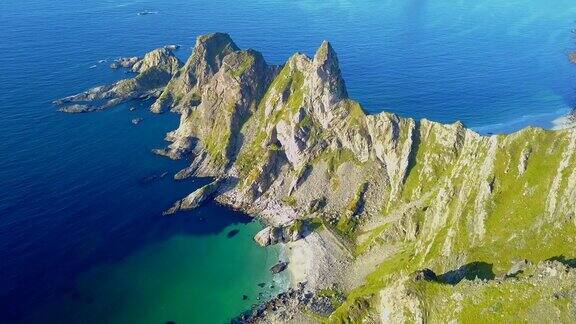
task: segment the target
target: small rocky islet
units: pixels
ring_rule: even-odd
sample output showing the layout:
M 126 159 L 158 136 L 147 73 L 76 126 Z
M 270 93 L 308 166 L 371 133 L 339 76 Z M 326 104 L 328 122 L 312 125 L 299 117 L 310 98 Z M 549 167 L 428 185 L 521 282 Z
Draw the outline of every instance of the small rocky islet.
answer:
M 200 35 L 189 61 L 182 63 L 168 48 L 155 49 L 140 60 L 119 65 L 134 72 L 136 76 L 55 101 L 61 111 L 72 113 L 103 110 L 135 99 L 156 98 L 150 110 L 156 113 L 171 111 L 180 114 L 180 126 L 165 136 L 170 144 L 153 152 L 174 159 L 190 158 L 190 165 L 175 175 L 176 180 L 196 176 L 214 177 L 214 181 L 176 202 L 166 215 L 192 209 L 211 199 L 259 218 L 267 225 L 254 239 L 260 245 L 282 244 L 286 253 L 286 263 L 281 266 L 291 274 L 292 288 L 238 316 L 233 322 L 315 322 L 321 319 L 330 322 L 422 322 L 473 321 L 481 318 L 488 322 L 531 321 L 576 321 L 576 272 L 573 261 L 576 232 L 576 129 L 551 130 L 529 127 L 509 135 L 481 136 L 458 122 L 451 124 L 401 117 L 391 113 L 366 114 L 360 104 L 349 97 L 336 54 L 329 42 L 323 42 L 313 57 L 295 53 L 284 65 L 269 65 L 258 51 L 240 49 L 226 33 Z

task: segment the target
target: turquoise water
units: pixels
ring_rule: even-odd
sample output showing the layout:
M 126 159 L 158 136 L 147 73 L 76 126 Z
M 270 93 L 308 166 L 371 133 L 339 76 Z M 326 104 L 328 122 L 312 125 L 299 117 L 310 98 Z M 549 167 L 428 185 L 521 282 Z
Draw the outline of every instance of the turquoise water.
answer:
M 260 226 L 245 216 L 211 204 L 198 211 L 165 219 L 160 212 L 205 181 L 200 179 L 180 182 L 169 180 L 176 171 L 186 165 L 186 161 L 175 162 L 151 155 L 150 149 L 164 145 L 163 135 L 178 125 L 177 115 L 154 116 L 147 112 L 148 103 L 138 103 L 135 113 L 128 110 L 132 103 L 101 113 L 72 116 L 56 112 L 51 100 L 124 77 L 122 71 L 112 71 L 98 60 L 138 54 L 169 43 L 183 44 L 178 56 L 187 57 L 197 35 L 214 31 L 228 32 L 241 47 L 259 49 L 270 63 L 282 63 L 297 50 L 311 55 L 324 38 L 330 40 L 338 53 L 350 95 L 359 100 L 370 113 L 386 110 L 408 116 L 447 122 L 458 120 L 482 132 L 509 132 L 528 125 L 550 126 L 550 121 L 574 107 L 575 71 L 566 56 L 575 47 L 572 30 L 576 24 L 576 4 L 567 0 L 502 1 L 398 0 L 373 1 L 201 0 L 94 0 L 90 1 L 4 0 L 0 2 L 0 273 L 0 322 L 30 321 L 61 322 L 106 321 L 152 323 L 171 320 L 185 322 L 226 321 L 231 315 L 247 309 L 261 290 L 256 284 L 273 280 L 266 269 L 277 257 L 278 250 L 257 248 L 250 239 Z M 142 179 L 168 171 L 169 176 L 148 182 Z M 143 117 L 145 122 L 135 127 L 129 122 L 134 117 Z M 227 234 L 231 229 L 240 229 L 239 235 L 228 239 Z M 145 9 L 158 14 L 138 16 Z M 250 296 L 249 301 L 241 301 L 242 293 Z
M 175 235 L 162 242 L 153 244 L 130 255 L 118 263 L 97 266 L 80 275 L 74 290 L 65 299 L 44 305 L 42 309 L 32 314 L 25 322 L 50 322 L 57 323 L 64 319 L 74 323 L 164 323 L 170 321 L 178 323 L 225 323 L 258 301 L 276 294 L 285 283 L 262 270 L 270 267 L 277 262 L 278 256 L 263 249 L 250 248 L 252 241 L 252 233 L 260 227 L 254 223 L 246 226 L 233 226 L 229 228 L 242 229 L 234 238 L 227 240 L 219 236 L 204 237 L 200 238 L 189 235 Z M 256 284 L 265 283 L 266 287 L 261 287 Z M 247 300 L 243 300 L 243 295 L 248 296 Z M 205 215 L 209 217 L 218 215 Z

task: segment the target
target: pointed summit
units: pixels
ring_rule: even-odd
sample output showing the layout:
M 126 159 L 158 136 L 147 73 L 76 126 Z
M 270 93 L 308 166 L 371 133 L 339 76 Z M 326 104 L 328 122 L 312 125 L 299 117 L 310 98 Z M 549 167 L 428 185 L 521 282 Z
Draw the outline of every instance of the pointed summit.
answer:
M 225 57 L 229 54 L 240 50 L 227 33 L 212 33 L 211 34 L 201 35 L 197 37 L 195 46 L 192 54 L 184 66 L 170 82 L 156 102 L 152 105 L 151 110 L 154 112 L 162 112 L 169 106 L 175 108 L 179 106 L 184 107 L 194 106 L 203 88 L 213 75 L 217 73 L 220 68 Z
M 317 91 L 323 98 L 325 109 L 342 99 L 348 97 L 346 87 L 343 79 L 341 75 L 338 58 L 336 53 L 328 41 L 323 41 L 321 45 L 316 52 L 313 63 L 317 77 L 315 79 Z
M 337 64 L 338 62 L 336 53 L 334 50 L 332 46 L 328 41 L 324 40 L 316 52 L 314 59 L 315 62 L 323 63 L 330 60 L 335 60 Z
M 223 59 L 229 53 L 240 50 L 240 48 L 234 43 L 229 34 L 223 33 L 213 33 L 209 34 L 198 36 L 193 54 L 191 59 L 202 60 L 206 62 L 212 70 L 213 74 L 218 70 Z

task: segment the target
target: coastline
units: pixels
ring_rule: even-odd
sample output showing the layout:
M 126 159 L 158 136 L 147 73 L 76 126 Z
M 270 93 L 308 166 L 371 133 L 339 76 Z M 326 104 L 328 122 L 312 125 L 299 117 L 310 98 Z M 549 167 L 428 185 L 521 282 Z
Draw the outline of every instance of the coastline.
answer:
M 260 52 L 239 50 L 227 34 L 216 33 L 200 37 L 191 60 L 172 77 L 153 107 L 154 112 L 168 110 L 169 98 L 191 98 L 179 108 L 182 115 L 179 127 L 167 135 L 168 147 L 152 151 L 176 159 L 189 155 L 192 165 L 177 174 L 176 180 L 191 176 L 207 176 L 215 179 L 175 203 L 169 212 L 194 209 L 208 199 L 252 215 L 267 225 L 252 238 L 263 247 L 280 244 L 279 262 L 269 269 L 286 280 L 287 290 L 252 308 L 248 322 L 278 313 L 283 317 L 308 311 L 321 316 L 329 316 L 341 306 L 345 318 L 365 318 L 378 314 L 369 312 L 373 290 L 365 291 L 364 280 L 381 290 L 389 288 L 382 277 L 434 268 L 428 272 L 475 274 L 468 264 L 493 262 L 495 273 L 504 273 L 515 256 L 509 251 L 486 258 L 469 249 L 478 243 L 480 251 L 505 248 L 512 249 L 496 231 L 487 232 L 487 216 L 503 212 L 525 215 L 525 205 L 514 203 L 518 187 L 532 185 L 534 171 L 543 179 L 555 178 L 548 187 L 534 189 L 527 193 L 551 217 L 562 216 L 572 208 L 574 189 L 563 190 L 560 186 L 566 176 L 570 185 L 575 177 L 562 172 L 569 166 L 576 143 L 575 133 L 546 131 L 537 127 L 526 127 L 510 135 L 484 136 L 458 122 L 451 124 L 401 117 L 392 113 L 366 114 L 360 103 L 349 98 L 335 52 L 328 41 L 322 43 L 313 58 L 300 54 L 293 55 L 283 67 L 267 65 Z M 174 58 L 168 53 L 160 56 L 158 65 L 150 53 L 145 56 L 154 70 L 172 74 Z M 544 116 L 525 116 L 502 126 L 504 134 L 514 126 L 542 121 Z M 523 251 L 526 258 L 542 260 L 542 253 L 558 253 L 554 246 L 540 254 Z M 131 81 L 155 85 L 147 70 Z M 96 90 L 71 97 L 79 102 L 95 93 L 104 98 L 109 96 Z M 514 225 L 523 230 L 527 224 L 511 224 L 501 217 L 497 225 L 508 230 Z M 204 80 L 188 90 L 185 75 Z M 221 49 L 222 58 L 202 55 L 212 48 Z M 211 63 L 224 67 L 215 73 L 200 68 Z M 549 224 L 537 223 L 534 234 L 541 234 Z M 361 296 L 344 302 L 343 295 Z M 359 315 L 355 310 L 358 302 L 363 311 Z M 559 166 L 541 170 L 553 162 Z M 472 201 L 475 205 L 469 210 L 464 207 Z M 529 224 L 533 218 L 521 219 Z M 200 93 L 199 105 L 194 105 Z
M 562 108 L 549 113 L 534 115 L 527 115 L 516 118 L 503 123 L 491 124 L 470 127 L 471 129 L 480 134 L 485 135 L 493 135 L 510 134 L 531 126 L 551 130 L 558 130 L 559 124 L 564 124 L 564 121 L 571 113 L 570 109 L 566 108 Z
M 284 288 L 296 287 L 301 283 L 306 283 L 306 288 L 310 290 L 315 290 L 322 287 L 325 283 L 322 269 L 328 266 L 328 260 L 333 259 L 342 254 L 337 248 L 328 246 L 322 238 L 321 233 L 325 230 L 309 232 L 305 237 L 296 241 L 284 243 L 278 243 L 280 250 L 278 262 L 284 261 L 288 262 L 287 269 L 283 272 L 285 279 Z M 289 222 L 298 218 L 298 212 L 291 207 L 284 205 L 276 201 L 258 201 L 248 205 L 244 204 L 239 201 L 240 196 L 233 191 L 229 191 L 217 196 L 216 201 L 224 206 L 247 214 L 261 222 L 264 228 L 267 225 L 278 226 Z M 333 254 L 332 259 L 328 252 Z M 260 247 L 264 249 L 269 247 Z
M 551 130 L 561 130 L 576 127 L 576 111 L 574 110 L 557 118 L 552 121 L 553 126 Z

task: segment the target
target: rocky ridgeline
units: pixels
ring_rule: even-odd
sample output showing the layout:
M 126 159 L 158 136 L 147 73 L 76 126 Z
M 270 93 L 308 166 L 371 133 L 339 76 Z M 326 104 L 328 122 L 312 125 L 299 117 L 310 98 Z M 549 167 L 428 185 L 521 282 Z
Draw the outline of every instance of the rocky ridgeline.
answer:
M 222 203 L 260 217 L 271 225 L 255 238 L 263 245 L 291 241 L 295 238 L 286 223 L 296 219 L 319 218 L 353 258 L 350 268 L 341 279 L 350 292 L 349 297 L 329 318 L 335 321 L 360 321 L 377 318 L 383 313 L 405 304 L 392 302 L 387 289 L 394 286 L 394 275 L 428 267 L 440 273 L 474 262 L 491 264 L 495 273 L 506 274 L 510 263 L 521 255 L 532 260 L 542 260 L 561 254 L 572 256 L 576 225 L 576 130 L 551 131 L 530 127 L 509 135 L 480 136 L 460 123 L 447 124 L 401 117 L 387 112 L 367 116 L 359 103 L 349 98 L 334 49 L 324 41 L 312 57 L 296 53 L 282 66 L 269 65 L 260 53 L 253 50 L 240 50 L 227 34 L 216 33 L 199 37 L 192 55 L 183 67 L 169 52 L 159 50 L 146 55 L 136 77 L 57 101 L 62 110 L 72 112 L 104 109 L 123 101 L 151 96 L 158 98 L 151 108 L 156 113 L 170 109 L 181 114 L 179 127 L 165 136 L 171 144 L 154 152 L 170 157 L 191 159 L 190 166 L 177 173 L 178 179 L 194 176 L 211 176 L 220 179 L 218 185 L 188 196 L 174 206 L 173 212 L 197 206 L 207 195 Z M 318 255 L 311 262 L 328 260 Z M 315 253 L 328 253 L 326 249 L 317 249 Z M 315 239 L 316 244 L 325 244 L 325 240 Z
M 142 61 L 142 57 L 129 57 L 125 58 L 121 58 L 114 60 L 114 62 L 110 64 L 110 68 L 115 69 L 123 68 L 127 69 L 132 70 L 134 66 L 138 63 Z M 135 72 L 138 70 L 137 67 L 132 71 Z
M 138 74 L 133 78 L 121 80 L 111 85 L 99 86 L 82 93 L 57 100 L 54 103 L 58 106 L 60 111 L 71 113 L 88 112 L 106 109 L 131 100 L 138 99 L 144 99 L 157 96 L 163 89 L 175 73 L 180 69 L 181 63 L 170 51 L 164 48 L 159 48 L 145 55 L 143 59 L 135 58 L 122 59 L 116 63 L 121 66 L 125 66 Z

